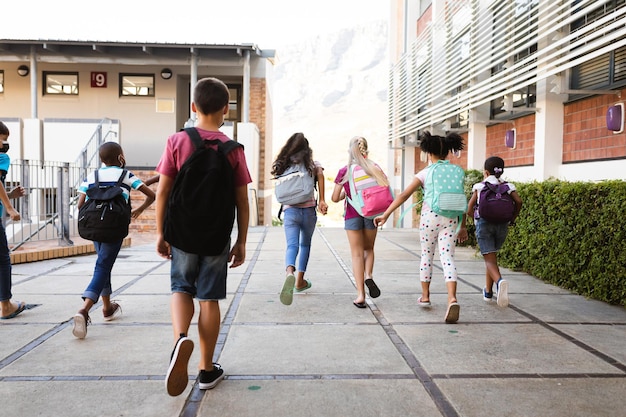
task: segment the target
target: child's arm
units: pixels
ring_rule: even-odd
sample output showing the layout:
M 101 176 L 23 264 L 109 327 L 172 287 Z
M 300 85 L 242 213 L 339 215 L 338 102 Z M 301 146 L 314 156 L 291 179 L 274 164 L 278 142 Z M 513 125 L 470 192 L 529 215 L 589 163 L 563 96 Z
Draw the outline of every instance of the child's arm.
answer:
M 163 233 L 164 233 L 163 227 L 167 208 L 167 203 L 173 187 L 174 182 L 174 178 L 162 175 L 159 180 L 156 195 L 156 217 L 157 239 L 157 251 L 160 256 L 170 260 L 171 256 L 171 249 L 169 244 L 165 241 Z
M 19 212 L 13 207 L 11 203 L 8 195 L 3 185 L 0 182 L 0 200 L 5 209 L 7 213 L 13 221 L 19 221 L 21 217 Z
M 469 201 L 468 206 L 467 213 L 466 211 L 467 216 L 473 216 L 474 211 L 476 203 L 477 203 L 478 194 L 477 191 L 473 191 L 472 195 Z
M 18 186 L 14 188 L 9 192 L 7 193 L 9 198 L 12 199 L 18 198 L 24 196 L 25 194 L 25 190 L 22 186 Z
M 137 208 L 132 210 L 131 215 L 132 218 L 135 219 L 148 207 L 154 202 L 155 198 L 155 194 L 144 182 L 138 189 L 138 191 L 142 192 L 146 197 L 142 205 Z
M 248 187 L 246 185 L 242 186 L 236 187 L 235 192 L 235 201 L 237 213 L 237 228 L 238 234 L 237 239 L 229 254 L 228 262 L 232 262 L 229 268 L 234 268 L 243 264 L 245 260 L 246 250 L 245 246 L 247 241 L 247 236 L 249 221 Z
M 374 217 L 374 224 L 377 226 L 382 226 L 386 221 L 391 214 L 409 198 L 410 198 L 417 189 L 423 185 L 420 179 L 415 176 L 413 180 L 400 194 L 398 194 L 394 200 L 385 212 L 380 216 Z
M 323 169 L 321 167 L 317 167 L 316 172 L 318 187 L 319 200 L 318 205 L 319 212 L 326 216 L 328 208 L 328 204 L 325 201 L 325 181 L 323 173 Z
M 160 175 L 161 174 L 157 174 L 149 178 L 145 181 L 144 182 L 145 185 L 149 186 L 159 181 Z
M 510 194 L 513 199 L 515 203 L 515 210 L 513 215 L 513 219 L 510 221 L 509 225 L 514 225 L 515 221 L 521 210 L 522 206 L 522 202 L 521 198 L 517 192 L 518 191 L 512 191 Z
M 332 201 L 336 203 L 342 200 L 346 197 L 345 192 L 343 185 L 334 183 L 335 184 L 331 198 Z

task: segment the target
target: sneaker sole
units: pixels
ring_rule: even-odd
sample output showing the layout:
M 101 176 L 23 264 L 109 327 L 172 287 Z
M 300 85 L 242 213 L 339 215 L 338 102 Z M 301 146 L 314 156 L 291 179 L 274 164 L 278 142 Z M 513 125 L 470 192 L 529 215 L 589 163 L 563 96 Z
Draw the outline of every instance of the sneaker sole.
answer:
M 86 337 L 87 331 L 87 324 L 85 319 L 83 315 L 81 314 L 76 314 L 74 317 L 74 326 L 72 332 L 75 337 L 79 339 L 83 339 Z
M 445 322 L 448 323 L 455 323 L 458 321 L 460 313 L 460 305 L 457 303 L 451 303 L 448 307 L 445 318 Z
M 295 283 L 295 277 L 293 274 L 289 274 L 286 278 L 282 289 L 280 295 L 280 300 L 282 304 L 287 305 L 291 305 L 293 300 L 293 295 Z
M 509 303 L 508 290 L 508 282 L 506 281 L 502 281 L 499 286 L 498 288 L 497 301 L 497 305 L 500 307 L 507 307 Z
M 201 390 L 209 390 L 215 388 L 218 384 L 224 377 L 224 373 L 222 371 L 222 374 L 215 380 L 209 383 L 205 383 L 199 382 L 197 387 Z
M 121 309 L 122 308 L 118 308 L 112 315 L 104 317 L 104 321 L 108 321 L 106 322 L 112 321 L 116 319 L 122 314 Z
M 189 382 L 188 373 L 188 363 L 194 348 L 194 344 L 192 340 L 187 338 L 181 338 L 178 342 L 175 348 L 165 379 L 165 384 L 167 391 L 170 396 L 178 396 L 185 390 Z

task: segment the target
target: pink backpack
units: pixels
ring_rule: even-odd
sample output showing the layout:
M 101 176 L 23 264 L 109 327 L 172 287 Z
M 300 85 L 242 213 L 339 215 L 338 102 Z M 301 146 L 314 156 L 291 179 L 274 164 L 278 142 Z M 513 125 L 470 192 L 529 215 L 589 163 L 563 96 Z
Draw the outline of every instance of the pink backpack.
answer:
M 346 196 L 348 202 L 361 216 L 372 219 L 377 216 L 383 214 L 393 201 L 394 197 L 390 186 L 380 186 L 377 182 L 375 178 L 371 177 L 358 165 L 350 165 L 348 168 L 349 172 L 348 175 L 351 197 Z

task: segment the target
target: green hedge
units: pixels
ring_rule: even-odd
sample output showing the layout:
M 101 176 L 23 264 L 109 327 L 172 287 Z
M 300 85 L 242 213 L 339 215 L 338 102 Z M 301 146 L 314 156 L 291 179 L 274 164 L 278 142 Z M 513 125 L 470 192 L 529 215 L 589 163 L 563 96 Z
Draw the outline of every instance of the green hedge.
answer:
M 544 182 L 514 183 L 523 202 L 523 207 L 514 227 L 510 227 L 508 237 L 498 257 L 500 266 L 528 273 L 544 281 L 588 297 L 613 304 L 626 305 L 626 181 L 605 181 L 597 183 L 549 180 Z M 482 172 L 475 170 L 466 171 L 465 190 L 469 199 L 472 185 L 483 180 Z M 469 240 L 460 246 L 477 247 L 473 219 L 468 219 L 467 225 Z M 422 194 L 418 191 L 416 198 L 421 202 Z M 415 209 L 420 213 L 421 203 Z
M 507 240 L 499 255 L 500 264 L 505 267 L 524 271 L 545 281 L 588 297 L 614 304 L 626 305 L 626 228 L 624 224 L 626 217 L 626 181 L 605 181 L 597 183 L 550 180 L 542 182 L 515 183 L 524 205 L 515 227 L 510 228 Z

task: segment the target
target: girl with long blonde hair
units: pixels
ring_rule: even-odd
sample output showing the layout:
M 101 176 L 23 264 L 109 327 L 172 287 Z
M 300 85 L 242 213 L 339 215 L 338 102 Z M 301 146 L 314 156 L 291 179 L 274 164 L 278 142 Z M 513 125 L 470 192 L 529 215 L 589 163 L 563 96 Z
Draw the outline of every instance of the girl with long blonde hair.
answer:
M 367 286 L 371 299 L 380 296 L 380 290 L 373 279 L 374 255 L 374 247 L 377 231 L 372 219 L 361 216 L 353 206 L 346 200 L 344 204 L 344 224 L 351 250 L 352 266 L 357 292 L 357 296 L 353 303 L 357 308 L 366 308 L 365 297 L 365 286 Z M 351 175 L 351 166 L 358 165 L 371 177 L 375 179 L 379 185 L 388 186 L 389 184 L 387 177 L 379 166 L 368 158 L 369 153 L 367 140 L 359 135 L 351 139 L 348 151 L 349 155 L 348 164 L 340 169 L 335 179 L 335 185 L 332 196 L 332 201 L 337 202 L 346 199 L 346 195 L 351 197 L 349 183 L 349 175 Z

